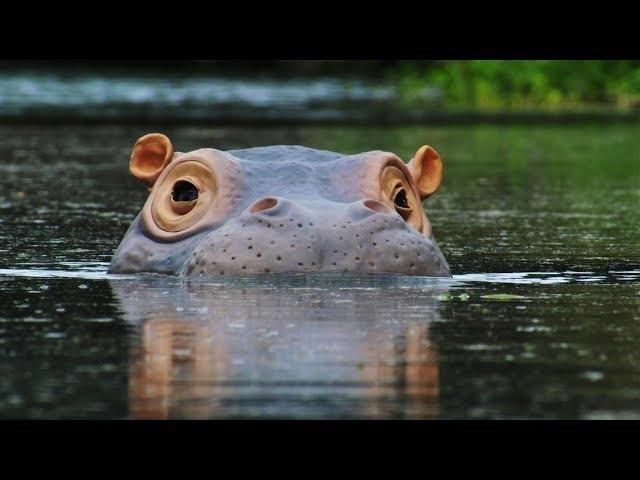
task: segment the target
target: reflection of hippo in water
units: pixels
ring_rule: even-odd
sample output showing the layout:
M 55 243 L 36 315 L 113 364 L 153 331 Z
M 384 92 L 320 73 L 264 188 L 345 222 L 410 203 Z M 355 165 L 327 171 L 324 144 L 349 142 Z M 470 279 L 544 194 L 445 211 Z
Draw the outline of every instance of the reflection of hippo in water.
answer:
M 149 134 L 139 139 L 134 147 L 130 164 L 131 173 L 150 187 L 150 194 L 144 207 L 129 229 L 114 256 L 109 271 L 113 273 L 142 271 L 189 275 L 202 274 L 211 275 L 292 272 L 325 272 L 394 273 L 431 276 L 450 276 L 449 267 L 437 245 L 421 202 L 436 191 L 442 178 L 442 162 L 436 151 L 427 145 L 419 149 L 410 163 L 406 164 L 394 154 L 380 151 L 349 155 L 295 146 L 276 146 L 227 151 L 201 149 L 186 153 L 174 152 L 169 138 L 160 134 Z
M 248 277 L 230 280 L 181 281 L 169 278 L 115 279 L 111 285 L 123 319 L 133 327 L 129 364 L 129 411 L 132 418 L 390 418 L 431 418 L 438 415 L 439 379 L 438 348 L 429 337 L 430 323 L 440 319 L 436 295 L 448 290 L 449 286 L 437 282 L 416 284 L 413 279 L 382 275 L 366 277 L 321 274 L 311 279 L 306 276 L 278 277 Z

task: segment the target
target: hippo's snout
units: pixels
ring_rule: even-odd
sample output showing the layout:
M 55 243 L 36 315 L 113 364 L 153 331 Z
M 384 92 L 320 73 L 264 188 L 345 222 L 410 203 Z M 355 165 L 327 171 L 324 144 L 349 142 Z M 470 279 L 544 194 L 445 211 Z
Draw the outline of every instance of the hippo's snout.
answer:
M 383 203 L 373 199 L 360 200 L 346 205 L 323 200 L 317 201 L 295 202 L 282 197 L 268 196 L 255 201 L 237 218 L 228 222 L 221 228 L 206 234 L 185 265 L 184 272 L 188 275 L 222 275 L 227 274 L 332 271 L 337 272 L 381 273 L 410 273 L 416 275 L 449 276 L 448 265 L 434 242 L 408 226 L 400 215 Z

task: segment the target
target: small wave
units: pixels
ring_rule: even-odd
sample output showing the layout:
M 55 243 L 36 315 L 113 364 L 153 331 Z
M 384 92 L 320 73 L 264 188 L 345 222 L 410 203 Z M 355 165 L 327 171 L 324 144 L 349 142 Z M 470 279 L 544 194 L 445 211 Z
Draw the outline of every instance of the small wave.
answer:
M 289 283 L 311 285 L 315 287 L 340 285 L 374 289 L 383 286 L 393 286 L 397 288 L 411 288 L 441 285 L 445 286 L 468 285 L 476 283 L 509 284 L 542 284 L 595 283 L 607 284 L 625 282 L 640 282 L 640 270 L 625 270 L 602 273 L 573 271 L 555 272 L 522 272 L 472 273 L 455 275 L 451 278 L 441 278 L 399 275 L 391 274 L 371 275 L 323 273 L 303 274 L 280 274 L 229 276 L 225 279 L 215 278 L 215 283 L 246 285 L 283 285 Z M 14 268 L 0 269 L 0 276 L 36 278 L 71 278 L 95 280 L 112 280 L 142 278 L 177 278 L 171 276 L 146 273 L 142 274 L 107 274 L 109 262 L 60 262 L 55 264 L 29 263 L 20 263 Z M 206 277 L 189 277 L 188 281 L 209 283 L 213 279 Z

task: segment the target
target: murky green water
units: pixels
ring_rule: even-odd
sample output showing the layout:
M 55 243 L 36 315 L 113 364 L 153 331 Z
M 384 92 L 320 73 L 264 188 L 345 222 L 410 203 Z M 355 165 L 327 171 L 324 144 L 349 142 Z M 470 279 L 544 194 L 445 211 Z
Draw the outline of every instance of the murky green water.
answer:
M 640 155 L 637 126 L 554 126 L 398 127 L 180 128 L 153 125 L 138 127 L 0 127 L 0 418 L 640 418 Z M 109 258 L 146 197 L 145 189 L 128 176 L 127 163 L 133 141 L 148 131 L 165 131 L 181 152 L 205 146 L 226 149 L 287 142 L 349 153 L 375 149 L 390 150 L 408 159 L 424 143 L 435 145 L 445 160 L 445 181 L 438 193 L 425 204 L 437 238 L 454 274 L 453 281 L 403 277 L 308 276 L 236 278 L 191 281 L 157 276 L 107 276 Z

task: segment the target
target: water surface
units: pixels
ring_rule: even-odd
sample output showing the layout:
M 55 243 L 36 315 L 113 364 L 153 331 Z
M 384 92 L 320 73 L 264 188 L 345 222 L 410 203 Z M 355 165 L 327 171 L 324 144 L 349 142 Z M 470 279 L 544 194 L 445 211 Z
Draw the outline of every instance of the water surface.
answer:
M 640 418 L 640 166 L 636 126 L 484 126 L 445 128 L 422 127 L 170 127 L 152 124 L 141 126 L 0 126 L 0 418 Z M 205 146 L 228 149 L 288 142 L 349 153 L 375 149 L 390 150 L 407 159 L 425 142 L 437 147 L 445 161 L 445 180 L 439 191 L 425 203 L 438 242 L 455 275 L 450 281 L 387 275 L 378 277 L 306 275 L 178 280 L 157 275 L 106 275 L 111 254 L 146 198 L 145 188 L 128 175 L 127 164 L 132 142 L 148 131 L 165 131 L 181 152 Z

